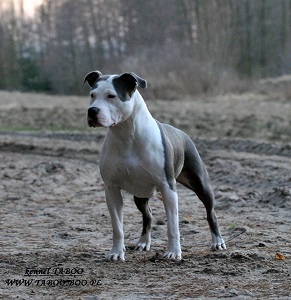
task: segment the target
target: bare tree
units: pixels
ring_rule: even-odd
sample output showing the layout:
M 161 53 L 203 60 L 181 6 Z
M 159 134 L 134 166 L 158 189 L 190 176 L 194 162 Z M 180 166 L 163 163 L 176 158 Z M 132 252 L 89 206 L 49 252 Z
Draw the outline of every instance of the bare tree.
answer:
M 291 66 L 289 62 L 291 45 L 291 0 L 244 0 L 240 1 L 234 0 L 146 0 L 44 0 L 33 18 L 26 17 L 23 7 L 23 0 L 10 0 L 6 6 L 0 2 L 0 71 L 1 77 L 0 88 L 44 89 L 59 93 L 82 93 L 81 80 L 83 75 L 92 68 L 104 69 L 110 72 L 116 72 L 120 69 L 129 68 L 134 71 L 138 66 L 151 76 L 162 75 L 167 78 L 179 77 L 185 87 L 186 82 L 201 82 L 201 90 L 206 90 L 220 78 L 223 70 L 235 72 L 240 76 L 251 77 L 275 76 L 287 72 L 291 72 Z

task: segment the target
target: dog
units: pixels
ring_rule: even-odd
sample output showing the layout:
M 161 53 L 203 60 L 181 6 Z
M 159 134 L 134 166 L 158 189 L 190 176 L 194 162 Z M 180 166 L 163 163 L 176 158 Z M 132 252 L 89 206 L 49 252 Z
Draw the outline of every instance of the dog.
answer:
M 84 83 L 88 83 L 91 88 L 90 95 L 91 99 L 87 114 L 87 122 L 90 127 L 108 127 L 101 153 L 100 162 L 100 172 L 103 179 L 105 188 L 106 202 L 110 213 L 113 231 L 113 246 L 106 259 L 110 261 L 125 260 L 125 252 L 123 226 L 123 201 L 121 190 L 125 190 L 133 195 L 135 204 L 142 215 L 143 224 L 140 238 L 135 248 L 137 250 L 149 250 L 151 243 L 151 234 L 152 214 L 149 205 L 149 200 L 154 194 L 157 189 L 161 194 L 167 218 L 167 225 L 168 245 L 164 257 L 173 260 L 181 260 L 182 256 L 180 242 L 178 207 L 178 199 L 176 181 L 195 192 L 204 205 L 207 213 L 207 219 L 212 237 L 212 249 L 217 250 L 227 249 L 221 234 L 214 209 L 214 197 L 207 171 L 193 142 L 188 135 L 173 126 L 161 123 L 153 118 L 137 88 L 147 88 L 147 81 L 132 72 L 118 75 L 104 75 L 99 71 L 92 71 L 85 76 Z

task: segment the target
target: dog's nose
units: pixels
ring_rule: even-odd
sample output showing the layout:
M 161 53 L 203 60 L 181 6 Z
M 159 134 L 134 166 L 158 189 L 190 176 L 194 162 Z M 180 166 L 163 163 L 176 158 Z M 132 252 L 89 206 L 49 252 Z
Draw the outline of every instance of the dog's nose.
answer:
M 90 107 L 88 110 L 88 117 L 91 119 L 96 119 L 97 117 L 97 115 L 100 109 L 99 109 L 95 107 Z

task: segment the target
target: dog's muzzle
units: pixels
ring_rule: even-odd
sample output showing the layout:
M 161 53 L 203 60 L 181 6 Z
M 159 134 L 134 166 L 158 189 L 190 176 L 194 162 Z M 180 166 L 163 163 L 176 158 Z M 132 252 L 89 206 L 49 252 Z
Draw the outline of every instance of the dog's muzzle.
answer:
M 101 125 L 98 122 L 98 116 L 97 118 L 98 112 L 101 110 L 95 107 L 90 107 L 88 110 L 87 116 L 87 120 L 89 127 L 96 127 Z

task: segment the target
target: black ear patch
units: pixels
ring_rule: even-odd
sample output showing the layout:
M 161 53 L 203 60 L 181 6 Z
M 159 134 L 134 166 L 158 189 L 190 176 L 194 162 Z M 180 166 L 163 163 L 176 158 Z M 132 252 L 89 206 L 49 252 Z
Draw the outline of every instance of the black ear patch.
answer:
M 147 82 L 143 79 L 137 75 L 133 73 L 124 73 L 119 76 L 115 77 L 112 81 L 112 83 L 122 102 L 123 101 L 129 101 L 132 95 L 139 85 L 142 88 L 146 88 L 147 84 Z
M 89 73 L 85 76 L 83 84 L 85 84 L 87 82 L 91 88 L 94 86 L 94 85 L 102 75 L 103 74 L 99 71 L 93 71 Z

